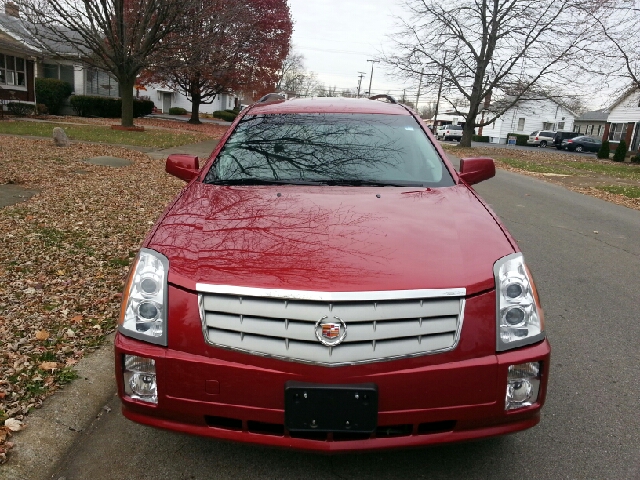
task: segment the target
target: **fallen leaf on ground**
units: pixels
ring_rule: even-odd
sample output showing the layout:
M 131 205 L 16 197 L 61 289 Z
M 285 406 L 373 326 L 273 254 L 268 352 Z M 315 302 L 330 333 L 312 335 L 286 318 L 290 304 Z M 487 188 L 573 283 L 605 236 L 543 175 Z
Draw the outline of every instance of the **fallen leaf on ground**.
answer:
M 36 336 L 35 334 L 37 340 L 43 341 L 48 339 L 50 335 L 49 332 L 42 330 L 40 330 L 36 332 Z
M 5 420 L 5 427 L 7 427 L 10 431 L 15 432 L 19 431 L 26 427 L 24 425 L 21 421 L 14 418 L 10 418 L 10 419 Z
M 44 362 L 40 364 L 40 369 L 45 370 L 52 370 L 57 368 L 58 366 L 57 362 Z

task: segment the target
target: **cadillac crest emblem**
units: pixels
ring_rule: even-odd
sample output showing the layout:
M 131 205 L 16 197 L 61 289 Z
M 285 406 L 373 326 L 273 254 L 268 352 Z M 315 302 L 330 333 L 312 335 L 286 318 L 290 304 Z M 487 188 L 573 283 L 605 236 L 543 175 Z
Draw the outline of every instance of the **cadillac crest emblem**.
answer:
M 343 342 L 347 334 L 347 327 L 343 320 L 336 316 L 332 317 L 334 321 L 328 321 L 328 316 L 324 316 L 315 324 L 315 333 L 316 337 L 323 345 L 331 347 L 336 346 Z

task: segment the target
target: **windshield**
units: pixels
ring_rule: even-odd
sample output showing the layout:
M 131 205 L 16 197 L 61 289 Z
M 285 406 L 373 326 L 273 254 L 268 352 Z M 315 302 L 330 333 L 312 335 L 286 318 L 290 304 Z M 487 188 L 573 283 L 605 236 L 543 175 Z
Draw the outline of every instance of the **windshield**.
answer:
M 284 114 L 249 116 L 244 118 L 230 137 L 206 176 L 205 183 L 220 184 L 267 184 L 271 183 L 357 185 L 420 186 L 453 186 L 454 182 L 434 147 L 413 117 L 405 115 L 349 114 Z

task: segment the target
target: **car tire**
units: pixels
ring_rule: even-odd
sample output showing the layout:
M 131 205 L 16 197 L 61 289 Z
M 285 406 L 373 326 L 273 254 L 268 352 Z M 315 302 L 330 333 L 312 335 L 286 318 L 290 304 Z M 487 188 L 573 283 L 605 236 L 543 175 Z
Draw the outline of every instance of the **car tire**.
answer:
M 542 148 L 546 148 L 547 144 L 547 141 L 543 141 L 545 140 L 541 141 L 539 145 L 541 149 Z
M 575 147 L 575 151 L 579 153 L 582 153 L 583 151 L 583 147 L 579 145 Z

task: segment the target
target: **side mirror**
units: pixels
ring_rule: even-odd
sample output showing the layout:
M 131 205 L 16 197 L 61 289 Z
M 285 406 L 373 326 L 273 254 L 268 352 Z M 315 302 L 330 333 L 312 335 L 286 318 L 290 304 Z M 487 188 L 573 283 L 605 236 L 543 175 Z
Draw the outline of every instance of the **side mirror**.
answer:
M 476 184 L 495 176 L 495 167 L 494 160 L 490 158 L 464 158 L 460 160 L 459 177 L 469 185 Z
M 172 154 L 168 156 L 166 163 L 166 172 L 188 182 L 197 176 L 199 172 L 199 159 L 197 156 L 182 154 Z

